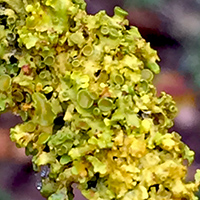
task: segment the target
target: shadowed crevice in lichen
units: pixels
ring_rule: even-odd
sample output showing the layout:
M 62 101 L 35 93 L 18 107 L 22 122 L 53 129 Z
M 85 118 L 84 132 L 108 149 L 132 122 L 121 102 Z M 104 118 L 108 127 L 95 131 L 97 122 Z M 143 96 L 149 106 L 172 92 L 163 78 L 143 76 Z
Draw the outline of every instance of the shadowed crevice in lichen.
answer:
M 85 10 L 87 4 L 82 0 L 72 0 L 17 1 L 18 5 L 5 0 L 0 2 L 1 6 L 0 15 L 4 19 L 0 21 L 0 113 L 10 110 L 21 116 L 23 123 L 11 128 L 11 139 L 20 147 L 25 147 L 27 155 L 32 155 L 33 168 L 37 171 L 43 171 L 43 166 L 48 166 L 48 175 L 42 176 L 40 186 L 41 194 L 50 200 L 65 200 L 74 198 L 71 186 L 74 182 L 85 197 L 92 200 L 136 200 L 140 199 L 159 200 L 189 199 L 196 200 L 194 193 L 198 189 L 200 177 L 198 170 L 194 182 L 186 182 L 187 165 L 183 165 L 186 159 L 190 165 L 194 157 L 194 152 L 190 150 L 188 146 L 182 142 L 179 134 L 175 132 L 169 133 L 168 129 L 173 126 L 173 120 L 177 113 L 177 109 L 172 97 L 164 92 L 158 97 L 156 93 L 156 89 L 152 82 L 154 75 L 160 72 L 157 53 L 141 36 L 136 27 L 131 26 L 125 17 L 129 14 L 120 8 L 115 6 L 113 17 L 109 17 L 103 10 L 94 15 L 88 15 Z

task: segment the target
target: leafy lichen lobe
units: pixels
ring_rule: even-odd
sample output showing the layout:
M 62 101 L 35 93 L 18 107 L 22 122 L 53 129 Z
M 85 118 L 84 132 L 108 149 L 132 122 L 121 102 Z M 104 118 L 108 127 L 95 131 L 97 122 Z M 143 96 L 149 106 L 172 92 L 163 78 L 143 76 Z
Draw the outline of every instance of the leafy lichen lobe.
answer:
M 46 0 L 42 1 L 24 0 L 17 0 L 14 5 L 8 0 L 0 0 L 1 7 L 0 14 L 1 18 L 0 23 L 0 113 L 10 109 L 21 116 L 24 122 L 11 129 L 11 138 L 18 146 L 26 148 L 26 153 L 33 156 L 33 166 L 36 171 L 40 171 L 44 166 L 48 166 L 49 170 L 48 175 L 42 177 L 42 186 L 41 193 L 50 200 L 65 200 L 74 198 L 71 185 L 75 182 L 86 198 L 93 200 L 142 200 L 197 199 L 193 193 L 198 189 L 200 178 L 200 171 L 196 173 L 194 182 L 186 182 L 187 167 L 183 164 L 184 160 L 193 161 L 194 153 L 181 140 L 179 134 L 175 132 L 169 133 L 168 129 L 173 126 L 173 120 L 177 112 L 176 106 L 171 96 L 163 92 L 157 97 L 156 89 L 152 83 L 154 75 L 160 73 L 157 54 L 141 36 L 136 27 L 130 26 L 126 18 L 127 12 L 118 7 L 115 8 L 113 17 L 108 16 L 105 11 L 101 11 L 95 15 L 88 15 L 85 10 L 86 5 L 83 0 Z

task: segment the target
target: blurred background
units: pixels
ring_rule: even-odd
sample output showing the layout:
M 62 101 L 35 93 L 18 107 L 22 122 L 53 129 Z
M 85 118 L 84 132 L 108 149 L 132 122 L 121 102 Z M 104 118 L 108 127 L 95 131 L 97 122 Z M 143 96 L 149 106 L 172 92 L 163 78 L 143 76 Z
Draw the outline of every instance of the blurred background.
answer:
M 152 48 L 156 49 L 160 58 L 161 73 L 155 77 L 155 82 L 158 92 L 165 91 L 173 96 L 179 109 L 179 113 L 175 120 L 175 125 L 172 130 L 176 131 L 181 135 L 183 140 L 190 148 L 196 152 L 195 162 L 189 169 L 188 180 L 192 180 L 196 169 L 200 167 L 200 77 L 200 0 L 110 0 L 86 0 L 88 13 L 94 14 L 100 10 L 106 10 L 109 15 L 113 15 L 113 8 L 117 5 L 123 8 L 129 12 L 129 16 L 130 24 L 138 27 L 140 32 L 145 39 L 151 43 Z M 9 140 L 9 129 L 19 123 L 20 119 L 10 113 L 0 115 L 0 200 L 44 200 L 37 189 L 37 175 L 33 172 L 30 157 L 25 156 L 24 149 L 19 149 Z M 80 200 L 84 199 L 77 190 L 75 199 Z

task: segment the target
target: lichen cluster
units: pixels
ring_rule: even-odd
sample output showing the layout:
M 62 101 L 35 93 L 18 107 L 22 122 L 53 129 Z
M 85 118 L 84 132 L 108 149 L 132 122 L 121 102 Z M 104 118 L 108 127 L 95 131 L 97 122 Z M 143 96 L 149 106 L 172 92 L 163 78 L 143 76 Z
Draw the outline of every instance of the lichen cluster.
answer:
M 120 8 L 115 6 L 113 18 L 106 15 L 105 11 L 101 11 L 95 15 L 88 15 L 85 10 L 86 5 L 83 0 L 43 0 L 39 1 L 31 0 L 0 0 L 0 114 L 10 109 L 13 113 L 21 116 L 23 123 L 11 128 L 10 138 L 20 147 L 25 147 L 26 155 L 32 155 L 33 166 L 36 171 L 41 171 L 42 167 L 48 168 L 49 172 L 42 176 L 41 194 L 51 200 L 64 200 L 73 199 L 72 183 L 76 183 L 84 196 L 91 200 L 183 200 L 196 200 L 194 192 L 198 190 L 200 179 L 200 174 L 198 170 L 194 182 L 186 183 L 187 165 L 185 159 L 189 164 L 193 161 L 194 153 L 181 140 L 179 134 L 175 132 L 169 133 L 168 129 L 173 126 L 173 120 L 177 112 L 177 108 L 171 96 L 163 92 L 158 97 L 152 81 L 154 74 L 159 73 L 158 58 L 157 54 L 141 36 L 136 27 L 130 26 L 128 20 L 124 18 L 128 13 Z

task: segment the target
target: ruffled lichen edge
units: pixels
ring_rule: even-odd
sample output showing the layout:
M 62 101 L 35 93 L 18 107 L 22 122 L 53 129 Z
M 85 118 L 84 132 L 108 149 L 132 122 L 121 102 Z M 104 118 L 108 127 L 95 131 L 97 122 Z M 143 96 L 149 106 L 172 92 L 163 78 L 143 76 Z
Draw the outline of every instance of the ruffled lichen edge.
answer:
M 198 190 L 200 179 L 200 170 L 196 173 L 194 182 L 186 182 L 187 166 L 186 159 L 190 165 L 194 158 L 194 152 L 190 150 L 188 146 L 182 142 L 179 134 L 175 132 L 169 133 L 168 129 L 173 126 L 173 120 L 177 112 L 177 108 L 171 96 L 163 92 L 157 97 L 156 89 L 152 83 L 154 75 L 160 72 L 157 53 L 141 36 L 136 27 L 130 25 L 125 17 L 129 14 L 120 8 L 115 6 L 114 17 L 109 17 L 103 10 L 95 15 L 88 15 L 85 10 L 87 4 L 82 0 L 45 0 L 41 1 L 25 0 L 12 1 L 8 0 L 0 0 L 1 7 L 0 12 L 1 17 L 0 24 L 0 113 L 10 110 L 15 114 L 20 115 L 24 122 L 11 129 L 10 138 L 20 147 L 25 147 L 27 155 L 32 155 L 33 166 L 36 171 L 40 171 L 44 168 L 48 169 L 48 173 L 41 172 L 42 189 L 41 194 L 51 200 L 58 200 L 73 199 L 72 183 L 76 183 L 84 196 L 91 200 L 109 200 L 113 199 L 126 200 L 161 200 L 196 199 L 194 192 Z

